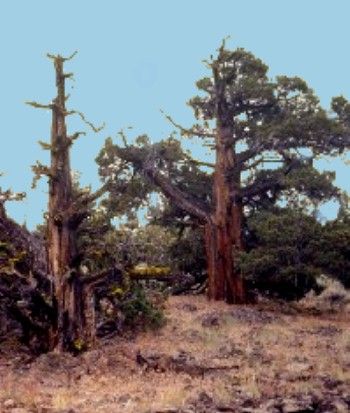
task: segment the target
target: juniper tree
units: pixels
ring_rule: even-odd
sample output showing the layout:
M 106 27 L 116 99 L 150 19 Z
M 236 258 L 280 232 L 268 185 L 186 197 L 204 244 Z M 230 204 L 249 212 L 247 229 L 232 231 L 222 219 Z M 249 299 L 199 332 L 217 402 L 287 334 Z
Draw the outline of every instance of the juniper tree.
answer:
M 47 55 L 53 62 L 55 70 L 57 94 L 51 103 L 46 105 L 35 102 L 26 102 L 34 107 L 51 110 L 52 115 L 51 136 L 50 142 L 39 142 L 42 148 L 50 152 L 51 162 L 50 166 L 45 166 L 38 162 L 32 168 L 35 174 L 33 186 L 41 176 L 47 176 L 49 185 L 49 196 L 47 218 L 47 244 L 48 270 L 53 283 L 52 296 L 52 301 L 57 317 L 52 329 L 49 348 L 61 351 L 88 346 L 93 342 L 95 334 L 95 326 L 93 296 L 93 285 L 99 280 L 99 276 L 87 277 L 80 273 L 79 265 L 81 257 L 77 247 L 77 230 L 89 213 L 89 205 L 103 193 L 106 187 L 102 188 L 95 193 L 81 191 L 76 197 L 73 190 L 70 162 L 70 149 L 75 141 L 86 132 L 77 132 L 71 135 L 67 134 L 66 120 L 67 116 L 76 114 L 96 132 L 100 130 L 87 121 L 80 111 L 66 109 L 67 96 L 65 90 L 65 80 L 72 78 L 73 73 L 64 73 L 63 64 L 74 57 L 75 53 L 66 59 L 59 55 Z
M 183 137 L 201 138 L 203 142 L 212 152 L 212 162 L 194 159 L 191 155 L 181 150 L 179 142 L 174 138 L 152 144 L 146 136 L 138 137 L 136 144 L 129 145 L 123 135 L 124 145 L 115 145 L 109 138 L 97 159 L 101 175 L 106 178 L 111 176 L 110 168 L 119 159 L 119 167 L 113 173 L 116 180 L 128 170 L 132 177 L 131 182 L 137 182 L 141 177 L 160 190 L 176 208 L 193 217 L 204 229 L 204 235 L 209 286 L 208 298 L 233 303 L 245 302 L 247 298 L 245 286 L 236 264 L 236 257 L 244 248 L 243 226 L 245 211 L 263 203 L 275 203 L 287 189 L 305 192 L 308 186 L 308 176 L 313 176 L 312 180 L 331 190 L 332 174 L 317 172 L 312 165 L 313 157 L 322 153 L 340 153 L 349 143 L 348 138 L 344 138 L 344 129 L 341 124 L 328 117 L 326 111 L 322 109 L 316 96 L 303 80 L 297 77 L 280 76 L 273 80 L 267 76 L 268 68 L 262 61 L 243 49 L 227 50 L 223 42 L 216 56 L 205 62 L 211 74 L 196 83 L 201 93 L 188 102 L 194 110 L 197 122 L 193 127 L 187 128 L 177 124 L 171 117 L 167 116 Z M 310 196 L 321 198 L 325 195 L 317 184 Z M 111 203 L 118 189 L 110 195 Z

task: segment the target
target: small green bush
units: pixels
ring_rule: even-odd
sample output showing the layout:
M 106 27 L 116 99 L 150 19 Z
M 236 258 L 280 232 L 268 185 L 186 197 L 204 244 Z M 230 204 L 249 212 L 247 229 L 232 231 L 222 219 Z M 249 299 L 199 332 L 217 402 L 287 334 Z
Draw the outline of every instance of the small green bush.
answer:
M 121 303 L 120 308 L 125 318 L 125 324 L 128 326 L 156 329 L 162 327 L 165 322 L 165 316 L 161 307 L 154 304 L 151 299 L 141 287 L 137 286 L 131 290 L 126 298 Z

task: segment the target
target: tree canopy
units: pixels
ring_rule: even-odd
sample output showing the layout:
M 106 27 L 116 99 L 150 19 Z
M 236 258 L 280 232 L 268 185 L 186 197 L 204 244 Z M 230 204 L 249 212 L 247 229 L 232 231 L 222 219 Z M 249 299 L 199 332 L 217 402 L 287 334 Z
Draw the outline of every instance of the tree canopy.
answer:
M 127 182 L 127 191 L 137 191 L 137 199 L 144 199 L 151 190 L 158 188 L 177 210 L 192 217 L 197 224 L 206 227 L 205 240 L 209 279 L 209 297 L 231 301 L 244 301 L 244 288 L 235 269 L 235 253 L 244 250 L 244 219 L 253 209 L 267 208 L 284 198 L 296 198 L 316 204 L 339 195 L 337 188 L 333 186 L 334 173 L 320 172 L 313 167 L 313 160 L 322 154 L 339 155 L 349 147 L 348 105 L 344 98 L 334 98 L 332 104 L 333 114 L 329 115 L 321 106 L 317 97 L 304 81 L 297 77 L 279 76 L 272 80 L 268 76 L 268 68 L 262 61 L 243 49 L 228 50 L 223 42 L 216 57 L 205 62 L 211 74 L 197 82 L 199 94 L 190 100 L 189 104 L 194 111 L 196 122 L 191 128 L 184 127 L 165 115 L 178 131 L 165 140 L 154 143 L 145 135 L 139 136 L 131 145 L 122 131 L 123 144 L 113 144 L 112 139 L 107 140 L 97 159 L 102 179 L 111 179 L 110 196 L 106 204 L 111 212 L 124 203 L 116 201 L 125 194 L 122 186 Z M 189 138 L 194 137 L 202 139 L 202 144 L 212 152 L 210 159 L 194 159 L 194 155 L 182 149 L 179 136 Z M 137 206 L 132 195 L 133 207 Z

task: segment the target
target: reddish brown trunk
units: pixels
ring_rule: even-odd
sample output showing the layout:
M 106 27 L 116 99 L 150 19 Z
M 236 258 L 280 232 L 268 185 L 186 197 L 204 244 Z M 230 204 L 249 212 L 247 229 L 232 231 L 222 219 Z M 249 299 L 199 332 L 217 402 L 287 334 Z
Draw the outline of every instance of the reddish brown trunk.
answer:
M 232 250 L 233 257 L 233 261 L 239 253 L 243 251 L 244 247 L 244 243 L 242 231 L 243 229 L 243 207 L 240 201 L 234 201 L 231 211 L 232 217 L 232 224 L 233 246 Z M 247 296 L 243 278 L 241 274 L 237 269 L 237 265 L 233 262 L 233 273 L 232 277 L 233 279 L 234 287 L 235 294 L 233 298 L 233 302 L 239 303 L 243 303 L 247 301 Z
M 223 227 L 218 227 L 211 223 L 205 224 L 205 242 L 207 262 L 208 280 L 208 298 L 215 300 L 224 300 L 229 303 L 242 303 L 246 302 L 246 294 L 243 280 L 240 274 L 235 268 L 235 255 L 240 249 L 234 245 L 233 230 L 230 225 Z
M 233 186 L 233 178 L 230 173 L 233 169 L 234 165 L 234 154 L 231 141 L 232 132 L 230 128 L 222 127 L 218 129 L 218 135 L 216 141 L 216 159 L 213 189 L 214 211 L 211 218 L 211 222 L 206 224 L 205 233 L 206 251 L 208 266 L 208 274 L 209 282 L 208 295 L 209 299 L 220 300 L 224 300 L 230 303 L 241 303 L 245 302 L 245 291 L 242 278 L 236 269 L 235 262 L 235 254 L 242 249 L 242 206 L 236 201 L 232 190 Z

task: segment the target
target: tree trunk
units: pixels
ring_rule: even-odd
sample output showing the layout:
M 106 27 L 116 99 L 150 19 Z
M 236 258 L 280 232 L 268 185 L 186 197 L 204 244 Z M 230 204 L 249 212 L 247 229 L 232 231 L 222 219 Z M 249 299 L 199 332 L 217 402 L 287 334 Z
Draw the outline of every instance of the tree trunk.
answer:
M 238 254 L 244 250 L 243 229 L 243 206 L 241 201 L 236 199 L 233 203 L 231 210 L 231 215 L 233 243 L 231 250 L 233 257 L 232 277 L 233 281 L 235 294 L 232 302 L 237 303 L 246 303 L 248 298 L 244 281 L 241 274 L 237 269 L 237 265 L 235 265 L 235 258 Z
M 211 223 L 205 224 L 205 246 L 207 262 L 208 282 L 208 298 L 214 300 L 224 300 L 229 303 L 246 303 L 246 295 L 244 283 L 240 273 L 235 268 L 234 258 L 236 253 L 241 250 L 238 245 L 234 244 L 233 232 L 234 230 L 229 221 L 226 226 L 219 227 Z
M 76 260 L 77 253 L 76 238 L 76 228 L 71 222 L 71 214 L 73 201 L 71 173 L 69 155 L 70 139 L 67 135 L 65 120 L 66 115 L 65 100 L 65 80 L 67 76 L 63 71 L 63 58 L 56 56 L 55 60 L 57 95 L 52 106 L 51 159 L 49 194 L 48 235 L 48 255 L 49 271 L 53 278 L 53 300 L 57 313 L 57 323 L 54 327 L 51 346 L 59 351 L 70 350 L 75 347 L 87 346 L 93 339 L 93 332 L 85 330 L 90 324 L 85 317 L 87 309 L 92 312 L 91 294 L 87 292 L 80 280 Z
M 224 300 L 229 303 L 242 303 L 246 302 L 245 291 L 242 278 L 235 268 L 235 254 L 242 249 L 242 207 L 237 198 L 233 195 L 234 183 L 238 181 L 231 175 L 234 168 L 234 153 L 232 149 L 232 131 L 230 127 L 224 127 L 222 126 L 217 128 L 216 149 L 216 158 L 213 188 L 213 196 L 214 210 L 212 214 L 211 221 L 206 224 L 205 231 L 205 238 L 209 284 L 208 295 L 208 299 L 220 300 Z

